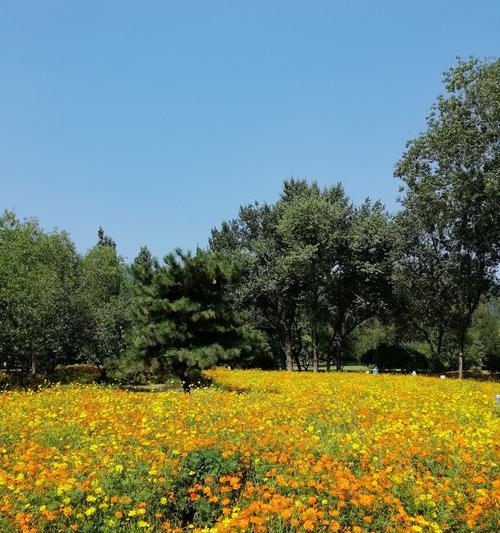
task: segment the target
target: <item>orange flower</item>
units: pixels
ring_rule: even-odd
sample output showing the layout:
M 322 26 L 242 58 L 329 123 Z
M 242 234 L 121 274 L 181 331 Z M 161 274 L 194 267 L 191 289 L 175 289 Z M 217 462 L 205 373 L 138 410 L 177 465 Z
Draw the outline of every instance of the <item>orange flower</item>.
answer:
M 314 531 L 315 527 L 314 523 L 312 520 L 308 519 L 303 524 L 303 528 L 307 531 Z

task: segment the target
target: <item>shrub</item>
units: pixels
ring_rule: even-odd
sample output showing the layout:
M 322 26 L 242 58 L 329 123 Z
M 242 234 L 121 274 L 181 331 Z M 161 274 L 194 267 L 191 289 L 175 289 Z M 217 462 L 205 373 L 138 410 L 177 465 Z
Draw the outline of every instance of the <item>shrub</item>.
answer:
M 0 371 L 0 389 L 5 387 L 9 385 L 10 381 L 11 381 L 9 376 L 7 372 L 3 371 Z
M 63 383 L 93 383 L 101 381 L 104 377 L 104 370 L 101 366 L 86 364 L 75 364 L 71 365 L 57 365 L 54 370 L 53 377 L 56 381 Z
M 172 377 L 171 375 L 162 370 L 160 362 L 157 358 L 153 358 L 147 363 L 132 351 L 128 351 L 118 357 L 112 357 L 108 358 L 104 361 L 104 365 L 107 379 L 120 384 L 144 385 L 154 383 L 163 383 Z
M 21 372 L 16 370 L 14 371 L 0 371 L 0 389 L 4 389 L 8 388 L 29 390 L 40 389 L 51 385 L 51 382 L 42 374 L 38 374 L 32 375 L 31 373 Z
M 415 370 L 427 370 L 429 365 L 427 359 L 424 354 L 416 350 L 399 345 L 382 343 L 375 348 L 369 350 L 361 357 L 361 361 L 365 364 L 373 364 L 382 369 L 398 369 L 410 371 Z

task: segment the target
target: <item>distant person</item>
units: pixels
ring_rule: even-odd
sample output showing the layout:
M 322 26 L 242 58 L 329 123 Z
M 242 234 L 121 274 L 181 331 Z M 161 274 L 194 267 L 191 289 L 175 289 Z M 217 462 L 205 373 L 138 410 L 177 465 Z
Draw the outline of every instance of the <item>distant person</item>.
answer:
M 379 371 L 376 365 L 372 370 L 372 374 L 375 375 L 379 374 Z

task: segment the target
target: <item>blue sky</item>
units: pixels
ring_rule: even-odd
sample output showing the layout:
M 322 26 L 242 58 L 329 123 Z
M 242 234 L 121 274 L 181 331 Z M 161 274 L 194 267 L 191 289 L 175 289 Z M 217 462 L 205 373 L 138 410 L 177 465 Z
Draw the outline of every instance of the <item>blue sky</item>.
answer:
M 130 261 L 143 243 L 160 257 L 176 246 L 190 249 L 206 245 L 211 227 L 236 214 L 241 203 L 277 200 L 283 179 L 292 176 L 316 179 L 322 186 L 341 181 L 356 203 L 368 196 L 381 199 L 391 211 L 397 208 L 398 181 L 392 177 L 394 165 L 404 150 L 405 142 L 424 128 L 427 110 L 441 90 L 441 73 L 455 62 L 456 57 L 500 55 L 500 4 L 499 0 L 300 1 L 102 1 L 0 0 L 0 209 L 14 209 L 20 217 L 36 216 L 45 229 L 61 228 L 69 231 L 79 250 L 84 251 L 94 243 L 99 224 L 117 241 L 120 253 Z

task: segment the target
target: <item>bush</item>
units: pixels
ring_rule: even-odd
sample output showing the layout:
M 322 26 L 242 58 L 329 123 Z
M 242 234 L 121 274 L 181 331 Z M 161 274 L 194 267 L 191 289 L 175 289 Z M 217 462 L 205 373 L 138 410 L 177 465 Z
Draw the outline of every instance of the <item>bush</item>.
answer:
M 424 354 L 416 350 L 399 345 L 383 343 L 368 351 L 360 358 L 363 363 L 368 365 L 373 364 L 382 369 L 399 369 L 408 371 L 419 370 L 427 370 L 429 366 L 428 361 Z
M 500 379 L 500 375 L 497 373 L 485 370 L 476 369 L 472 370 L 463 370 L 463 378 L 473 379 L 483 381 L 497 381 Z M 449 371 L 444 374 L 448 377 L 458 379 L 459 375 L 458 371 Z
M 54 370 L 53 377 L 56 381 L 63 383 L 93 383 L 101 381 L 104 379 L 104 370 L 101 366 L 86 364 L 75 364 L 71 365 L 57 365 Z
M 486 355 L 483 361 L 483 366 L 484 364 L 485 369 L 495 372 L 500 372 L 500 353 L 491 353 Z
M 16 371 L 0 371 L 0 390 L 10 388 L 24 390 L 31 390 L 40 389 L 51 385 L 51 381 L 43 374 L 38 374 L 32 375 L 31 373 L 27 373 L 15 370 Z
M 128 351 L 118 357 L 112 358 L 107 358 L 104 362 L 105 369 L 108 380 L 121 384 L 145 385 L 153 383 L 162 383 L 171 378 L 171 374 L 166 374 L 162 368 L 158 359 L 154 358 L 148 363 L 147 363 L 132 351 Z
M 7 372 L 3 371 L 0 371 L 0 389 L 5 387 L 9 385 L 10 381 L 11 383 L 10 377 Z

